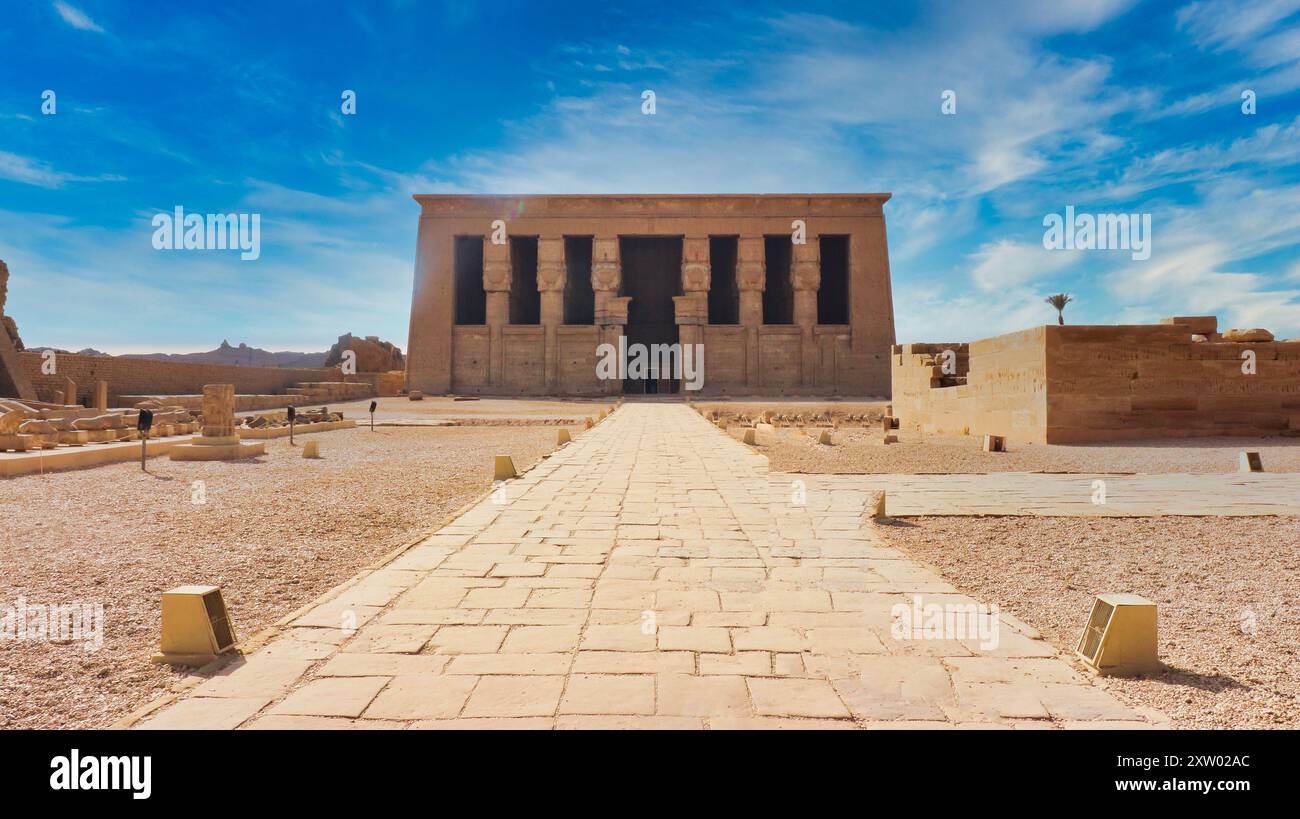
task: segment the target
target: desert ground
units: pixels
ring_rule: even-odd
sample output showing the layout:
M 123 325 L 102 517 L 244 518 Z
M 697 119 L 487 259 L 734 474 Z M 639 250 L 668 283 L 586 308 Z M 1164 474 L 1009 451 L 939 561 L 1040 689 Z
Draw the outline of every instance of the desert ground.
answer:
M 132 463 L 0 480 L 0 600 L 36 603 L 100 602 L 106 610 L 102 648 L 88 653 L 82 645 L 8 641 L 0 650 L 0 728 L 102 727 L 168 689 L 180 672 L 149 663 L 159 638 L 159 593 L 180 584 L 220 584 L 241 639 L 269 626 L 398 547 L 427 532 L 453 512 L 491 488 L 493 455 L 510 454 L 521 471 L 554 450 L 555 427 L 379 427 L 298 436 L 295 448 L 284 438 L 269 440 L 264 458 L 232 462 L 187 463 L 151 458 L 147 475 Z M 317 439 L 323 458 L 309 461 L 300 457 L 302 442 Z M 387 399 L 384 406 L 406 409 L 412 402 Z
M 178 584 L 221 584 L 239 636 L 250 637 L 443 522 L 449 515 L 490 490 L 492 455 L 511 454 L 521 472 L 554 450 L 557 425 L 579 435 L 584 420 L 611 406 L 608 401 L 428 398 L 421 402 L 381 398 L 375 427 L 314 434 L 324 457 L 306 461 L 286 439 L 269 440 L 265 457 L 241 462 L 179 463 L 153 458 L 147 474 L 128 464 L 0 480 L 0 600 L 103 603 L 106 623 L 102 649 L 88 653 L 81 645 L 10 642 L 0 648 L 0 727 L 103 727 L 163 694 L 187 672 L 149 663 L 159 634 L 158 594 Z M 1168 670 L 1148 678 L 1106 680 L 1101 683 L 1127 705 L 1158 709 L 1178 727 L 1297 727 L 1300 723 L 1300 614 L 1300 517 L 1191 518 L 916 517 L 896 519 L 878 528 L 887 541 L 934 568 L 962 592 L 999 605 L 1070 654 L 1096 592 L 1131 590 L 1160 604 L 1160 652 Z M 1293 439 L 1209 439 L 1084 446 L 1010 445 L 1007 453 L 982 453 L 977 439 L 899 433 L 900 443 L 884 446 L 874 427 L 841 426 L 829 447 L 790 427 L 761 434 L 753 450 L 766 456 L 774 473 L 1135 472 L 1233 472 L 1239 450 L 1259 449 L 1269 472 L 1300 472 L 1300 441 Z M 879 415 L 881 402 L 700 402 L 701 409 L 753 416 L 762 412 Z M 331 407 L 365 422 L 369 401 Z M 727 430 L 739 438 L 739 421 Z
M 1154 707 L 1169 716 L 1175 726 L 1190 728 L 1255 728 L 1300 727 L 1300 518 L 1188 518 L 921 517 L 895 521 L 880 528 L 888 541 L 939 570 L 952 584 L 975 597 L 995 603 L 1038 629 L 1062 651 L 1073 653 L 1095 594 L 1101 589 L 1133 592 L 1159 604 L 1159 653 L 1168 670 L 1146 678 L 1107 678 L 1103 684 L 1129 705 Z
M 806 473 L 889 474 L 1028 472 L 1087 473 L 1224 473 L 1236 471 L 1241 450 L 1259 450 L 1267 472 L 1300 472 L 1300 438 L 1209 438 L 1122 442 L 1110 444 L 1054 445 L 1007 443 L 1006 453 L 983 453 L 982 439 L 971 436 L 940 436 L 895 429 L 898 444 L 881 445 L 882 432 L 874 428 L 842 427 L 834 433 L 832 447 L 819 444 L 815 437 L 818 427 L 809 424 L 813 436 L 802 434 L 799 428 L 779 427 L 772 436 L 758 435 L 757 450 L 768 456 L 773 471 Z M 729 430 L 737 438 L 742 429 L 733 425 Z

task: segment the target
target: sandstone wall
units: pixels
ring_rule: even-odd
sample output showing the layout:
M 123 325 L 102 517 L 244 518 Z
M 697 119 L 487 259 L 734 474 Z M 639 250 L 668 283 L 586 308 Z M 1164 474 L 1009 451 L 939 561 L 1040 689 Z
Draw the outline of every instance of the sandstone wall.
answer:
M 92 402 L 96 380 L 108 381 L 110 404 L 117 404 L 120 395 L 199 394 L 205 384 L 226 383 L 235 385 L 236 394 L 280 394 L 302 382 L 343 381 L 339 369 L 299 369 L 252 367 L 212 364 L 195 364 L 58 353 L 56 375 L 41 374 L 43 356 L 36 352 L 22 352 L 20 356 L 22 369 L 35 386 L 42 400 L 50 400 L 64 389 L 65 379 L 70 377 L 78 384 L 78 399 L 80 403 Z
M 1144 438 L 1271 435 L 1300 430 L 1300 342 L 1257 342 L 1253 343 L 1191 342 L 1189 327 L 1175 325 L 1047 327 L 1048 437 L 1053 442 L 1086 442 Z M 1244 351 L 1254 352 L 1255 374 L 1243 373 Z
M 622 394 L 622 387 L 595 379 L 596 347 L 627 333 L 628 307 L 618 250 L 621 237 L 672 237 L 683 241 L 680 295 L 674 298 L 674 316 L 681 344 L 705 344 L 704 394 L 755 395 L 887 395 L 890 388 L 889 351 L 895 337 L 884 212 L 888 194 L 842 194 L 838 195 L 651 195 L 498 197 L 447 195 L 415 197 L 421 206 L 409 337 L 407 386 L 428 393 L 575 395 Z M 491 244 L 485 244 L 482 285 L 487 302 L 484 325 L 455 324 L 457 238 L 490 236 L 494 221 L 506 217 L 510 237 L 538 237 L 539 257 L 537 284 L 541 304 L 539 325 L 507 324 L 512 283 L 509 253 L 494 259 Z M 764 237 L 789 235 L 794 220 L 804 221 L 809 242 L 795 252 L 790 271 L 795 325 L 762 325 Z M 710 284 L 710 237 L 737 237 L 738 325 L 708 325 L 707 297 Z M 847 325 L 818 325 L 817 300 L 821 280 L 818 237 L 847 237 Z M 567 237 L 593 237 L 591 283 L 596 302 L 594 325 L 562 325 L 566 276 L 585 274 L 570 269 L 563 255 Z M 758 256 L 746 256 L 746 248 L 758 248 Z
M 998 434 L 1019 442 L 1046 443 L 1047 433 L 1047 410 L 1045 336 L 1046 326 L 965 344 L 917 344 L 894 346 L 892 368 L 893 414 L 900 419 L 900 428 L 939 434 Z M 959 382 L 951 386 L 943 386 L 942 351 L 952 349 L 955 354 L 954 374 L 946 380 Z
M 1012 441 L 1040 443 L 1080 443 L 1152 438 L 1300 434 L 1300 342 L 1192 342 L 1190 325 L 1166 324 L 1111 326 L 1045 326 L 962 345 L 904 345 L 893 348 L 893 408 L 902 428 L 946 434 L 1002 434 Z M 941 350 L 957 349 L 966 383 L 944 387 L 938 363 Z M 1254 353 L 1255 374 L 1243 372 L 1244 351 Z

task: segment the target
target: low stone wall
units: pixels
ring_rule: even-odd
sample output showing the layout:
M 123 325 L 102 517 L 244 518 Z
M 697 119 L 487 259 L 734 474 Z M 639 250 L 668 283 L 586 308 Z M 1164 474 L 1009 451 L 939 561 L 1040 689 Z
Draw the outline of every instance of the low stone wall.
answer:
M 298 407 L 361 400 L 375 395 L 373 384 L 366 382 L 318 382 L 293 387 L 283 394 L 273 395 L 236 395 L 234 411 L 239 412 L 279 409 L 292 405 Z M 142 394 L 118 396 L 122 404 L 129 407 L 147 399 L 157 399 L 168 405 L 180 406 L 197 412 L 201 410 L 203 395 L 178 395 Z
M 1300 434 L 1300 342 L 1192 342 L 1190 327 L 1178 325 L 1140 325 L 1136 326 L 1071 326 L 1050 328 L 1047 337 L 1048 438 L 1053 442 L 1078 442 L 1149 438 Z
M 387 372 L 364 374 L 372 377 L 372 382 L 374 390 L 374 395 L 381 397 L 400 396 L 405 389 L 406 374 L 404 370 L 396 370 Z
M 1203 333 L 1214 317 L 1194 317 L 1196 324 L 1097 326 L 1046 326 L 961 345 L 900 345 L 893 350 L 893 408 L 902 428 L 942 434 L 1002 435 L 1013 441 L 1039 443 L 1079 443 L 1155 438 L 1300 434 L 1300 341 L 1236 343 L 1192 340 L 1193 331 Z M 942 373 L 943 350 L 953 349 L 958 363 L 954 374 Z
M 894 415 L 900 419 L 900 428 L 938 434 L 998 434 L 1020 442 L 1047 443 L 1045 328 L 1041 327 L 966 344 L 918 344 L 894 346 L 892 357 L 892 403 Z M 944 371 L 945 352 L 952 350 L 950 374 Z
M 359 400 L 371 397 L 375 394 L 375 387 L 370 381 L 347 382 L 337 381 L 327 382 L 304 382 L 286 390 L 289 398 L 297 401 L 296 406 L 302 406 L 308 404 L 325 404 Z
M 19 353 L 23 371 L 35 386 L 41 400 L 51 401 L 64 390 L 65 378 L 71 378 L 78 384 L 78 403 L 92 403 L 96 380 L 108 381 L 110 405 L 121 405 L 123 395 L 185 395 L 201 393 L 204 385 L 220 383 L 235 384 L 236 393 L 252 395 L 281 394 L 302 382 L 330 382 L 343 380 L 338 368 L 311 369 L 252 367 L 217 364 L 197 364 L 59 353 L 55 359 L 56 374 L 42 374 L 43 355 L 37 352 Z

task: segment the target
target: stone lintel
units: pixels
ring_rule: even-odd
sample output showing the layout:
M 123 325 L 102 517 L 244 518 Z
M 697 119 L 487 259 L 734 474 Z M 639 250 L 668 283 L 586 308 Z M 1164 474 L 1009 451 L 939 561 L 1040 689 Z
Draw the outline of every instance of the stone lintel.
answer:
M 431 218 L 456 218 L 475 217 L 510 220 L 515 214 L 527 214 L 528 218 L 605 218 L 627 216 L 642 218 L 705 218 L 737 215 L 807 219 L 823 216 L 868 217 L 881 215 L 883 205 L 892 195 L 888 193 L 859 193 L 855 194 L 821 194 L 637 195 L 495 195 L 417 194 L 412 198 L 421 205 L 421 216 Z

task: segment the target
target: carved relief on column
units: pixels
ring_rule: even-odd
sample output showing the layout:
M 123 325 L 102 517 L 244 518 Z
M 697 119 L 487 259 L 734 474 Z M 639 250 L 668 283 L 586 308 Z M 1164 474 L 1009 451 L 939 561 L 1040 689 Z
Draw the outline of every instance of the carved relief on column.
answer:
M 602 292 L 607 296 L 617 292 L 621 285 L 621 268 L 619 250 L 619 241 L 617 237 L 597 237 L 593 238 L 591 275 L 592 287 L 599 299 Z
M 544 370 L 547 392 L 554 392 L 558 383 L 559 357 L 557 327 L 564 323 L 564 294 L 567 277 L 565 258 L 565 245 L 563 237 L 540 237 L 538 241 L 537 286 L 540 293 L 540 322 L 545 328 Z
M 617 237 L 595 237 L 593 241 L 591 280 L 595 298 L 596 324 L 626 324 L 627 305 L 631 297 L 618 297 L 622 277 L 619 250 L 619 241 Z M 621 315 L 621 320 L 613 321 Z
M 619 341 L 627 321 L 628 306 L 632 297 L 621 297 L 617 295 L 621 286 L 621 266 L 619 250 L 619 239 L 615 237 L 594 237 L 593 242 L 591 279 L 595 300 L 595 323 L 599 328 L 599 341 L 620 350 Z M 602 391 L 607 394 L 617 394 L 622 392 L 623 386 L 620 381 L 611 379 L 601 383 Z
M 705 237 L 684 237 L 681 276 L 681 287 L 683 295 L 674 297 L 675 313 L 675 323 L 681 328 L 680 337 L 683 344 L 700 342 L 692 328 L 708 323 L 708 294 L 711 276 L 709 238 Z
M 484 237 L 483 285 L 486 295 L 486 323 L 489 328 L 489 361 L 488 384 L 495 385 L 502 383 L 504 372 L 504 345 L 502 337 L 502 328 L 509 323 L 509 299 L 512 282 L 512 274 L 509 241 L 497 245 L 488 237 Z
M 488 238 L 484 238 L 483 266 L 483 285 L 486 292 L 509 292 L 512 284 L 512 276 L 510 248 L 510 243 L 495 244 Z
M 566 282 L 565 245 L 563 237 L 539 237 L 538 244 L 537 280 L 539 290 L 543 293 L 564 290 Z
M 821 280 L 820 257 L 820 242 L 816 236 L 808 236 L 806 243 L 793 245 L 791 276 L 794 300 L 793 313 L 794 323 L 802 329 L 801 350 L 801 382 L 804 387 L 811 388 L 816 386 L 818 357 L 817 342 L 814 333 L 818 318 L 818 292 Z
M 791 281 L 794 292 L 794 323 L 806 327 L 816 326 L 817 320 L 817 293 L 820 287 L 821 274 L 820 265 L 820 243 L 816 237 L 809 237 L 806 243 L 793 245 L 793 258 L 791 274 Z
M 736 273 L 736 283 L 744 301 L 744 293 L 758 294 L 758 303 L 759 311 L 756 316 L 747 317 L 742 307 L 740 320 L 742 324 L 762 324 L 761 301 L 761 294 L 765 289 L 766 272 L 765 261 L 765 241 L 763 237 L 741 237 L 738 243 L 738 255 Z M 754 321 L 747 321 L 751 317 Z
M 741 237 L 738 242 L 738 252 L 736 274 L 736 282 L 739 293 L 739 323 L 747 328 L 746 339 L 746 385 L 750 387 L 760 386 L 758 346 L 758 328 L 763 324 L 763 310 L 762 295 L 765 289 L 766 272 L 765 261 L 765 238 L 760 237 Z
M 711 271 L 710 266 L 710 251 L 709 238 L 705 237 L 686 237 L 683 241 L 683 248 L 681 282 L 683 293 L 702 292 L 707 293 L 710 288 Z

